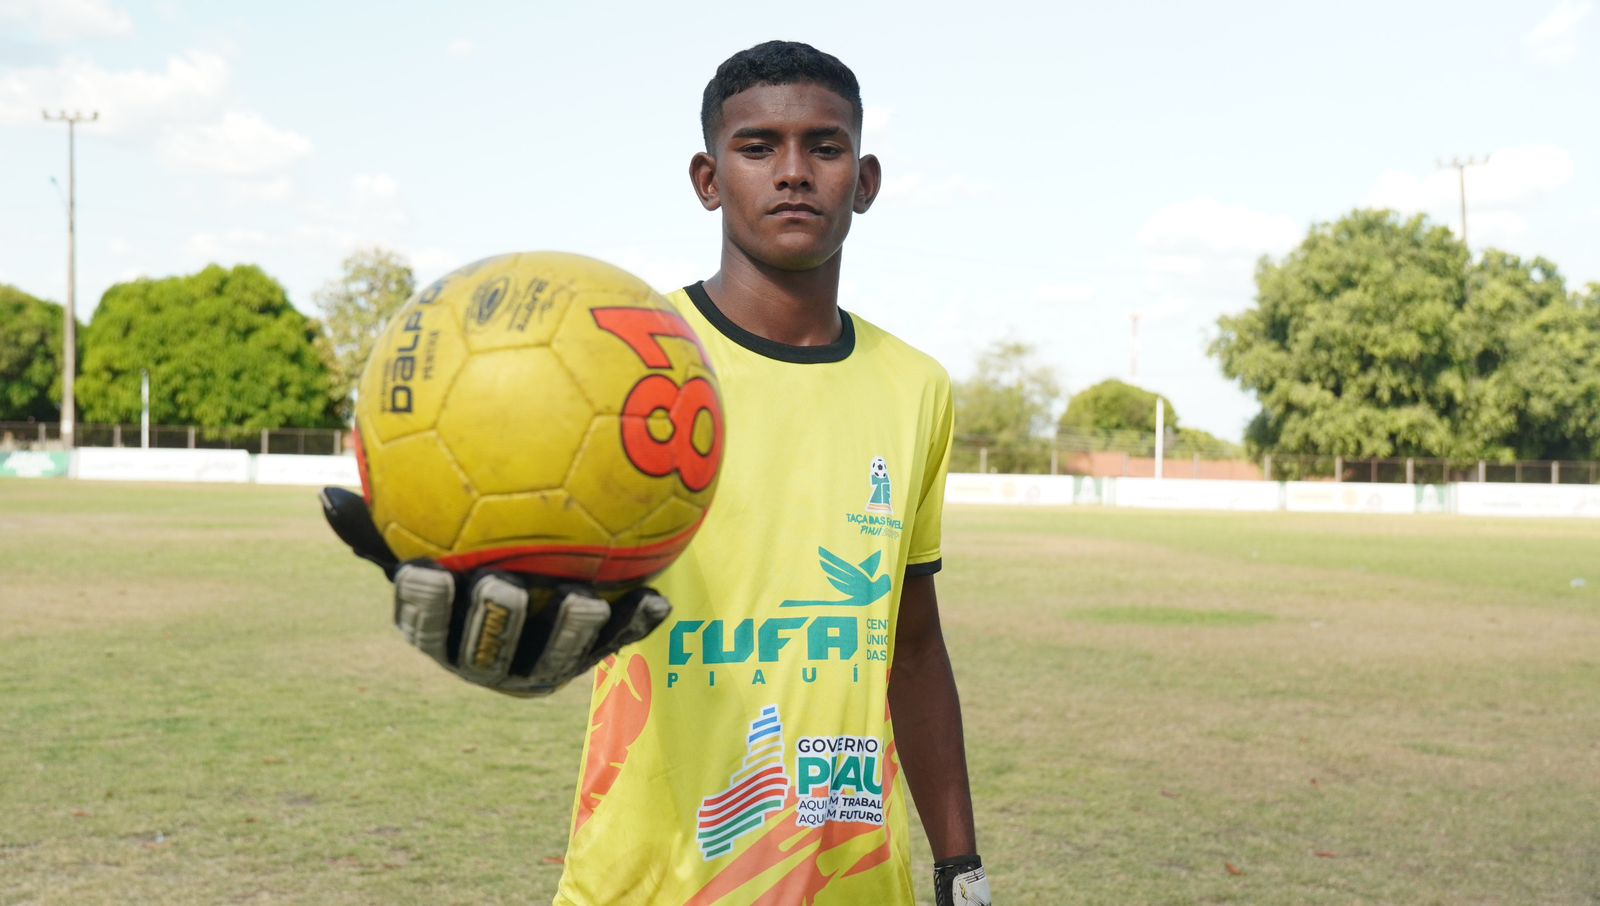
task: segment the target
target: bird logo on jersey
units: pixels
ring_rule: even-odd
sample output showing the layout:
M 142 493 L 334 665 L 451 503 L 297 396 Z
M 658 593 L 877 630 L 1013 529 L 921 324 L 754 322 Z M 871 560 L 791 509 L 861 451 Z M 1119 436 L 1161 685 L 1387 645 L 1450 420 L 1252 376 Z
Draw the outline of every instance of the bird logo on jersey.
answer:
M 850 606 L 856 607 L 869 605 L 879 600 L 889 593 L 892 587 L 892 578 L 888 575 L 876 576 L 882 556 L 882 551 L 875 552 L 859 564 L 854 564 L 819 546 L 820 564 L 830 584 L 847 597 L 842 600 L 784 600 L 780 607 Z
M 880 456 L 872 459 L 869 468 L 869 480 L 871 487 L 871 494 L 865 508 L 868 512 L 888 513 L 892 512 L 892 487 L 885 458 Z

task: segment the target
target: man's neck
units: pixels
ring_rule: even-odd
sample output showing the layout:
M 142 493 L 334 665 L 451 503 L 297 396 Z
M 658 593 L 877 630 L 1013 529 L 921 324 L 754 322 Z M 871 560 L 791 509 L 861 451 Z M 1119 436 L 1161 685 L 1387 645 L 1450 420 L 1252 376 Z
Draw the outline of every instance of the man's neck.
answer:
M 841 251 L 818 268 L 802 271 L 779 270 L 754 261 L 736 249 L 724 248 L 720 271 L 704 282 L 705 289 L 723 315 L 744 330 L 768 340 L 788 346 L 820 346 L 836 341 L 842 333 L 842 323 L 837 304 Z

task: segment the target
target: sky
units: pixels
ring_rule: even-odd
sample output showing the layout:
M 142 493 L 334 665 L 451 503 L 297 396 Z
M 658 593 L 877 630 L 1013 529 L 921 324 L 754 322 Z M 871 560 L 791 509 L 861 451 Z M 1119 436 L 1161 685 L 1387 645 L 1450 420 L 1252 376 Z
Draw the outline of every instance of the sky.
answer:
M 1256 261 L 1287 254 L 1311 228 L 1361 206 L 1387 206 L 1459 229 L 1458 175 L 1439 160 L 1489 157 L 1465 172 L 1470 244 L 1552 259 L 1575 289 L 1600 276 L 1600 18 L 1593 0 L 1295 3 L 869 3 L 726 5 L 648 2 L 238 3 L 0 0 L 0 281 L 56 302 L 66 299 L 67 127 L 41 118 L 41 109 L 100 113 L 77 134 L 77 313 L 87 322 L 107 287 L 124 280 L 191 273 L 210 263 L 255 263 L 283 283 L 296 307 L 315 316 L 315 295 L 352 251 L 377 245 L 405 254 L 422 282 L 489 254 L 547 248 L 585 253 L 628 268 L 664 291 L 711 275 L 718 265 L 719 219 L 698 207 L 686 176 L 699 143 L 699 95 L 721 59 L 771 37 L 805 41 L 842 58 L 860 77 L 865 107 L 864 149 L 883 161 L 884 190 L 845 245 L 841 305 L 938 357 L 958 380 L 971 375 L 981 351 L 998 341 L 1026 341 L 1070 393 L 1115 376 L 1167 395 L 1183 423 L 1237 441 L 1258 405 L 1206 355 L 1219 317 L 1252 306 Z

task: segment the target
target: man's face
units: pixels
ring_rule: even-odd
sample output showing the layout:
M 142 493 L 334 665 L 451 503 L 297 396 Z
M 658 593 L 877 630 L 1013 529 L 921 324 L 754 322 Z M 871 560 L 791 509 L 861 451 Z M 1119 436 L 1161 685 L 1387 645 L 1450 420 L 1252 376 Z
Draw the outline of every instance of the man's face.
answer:
M 812 83 L 779 86 L 759 85 L 728 98 L 722 107 L 722 123 L 715 136 L 714 159 L 698 154 L 691 170 L 704 206 L 723 210 L 724 236 L 752 260 L 783 270 L 808 270 L 822 265 L 837 254 L 849 231 L 853 214 L 867 211 L 878 185 L 876 159 L 858 157 L 858 133 L 851 104 L 836 93 Z

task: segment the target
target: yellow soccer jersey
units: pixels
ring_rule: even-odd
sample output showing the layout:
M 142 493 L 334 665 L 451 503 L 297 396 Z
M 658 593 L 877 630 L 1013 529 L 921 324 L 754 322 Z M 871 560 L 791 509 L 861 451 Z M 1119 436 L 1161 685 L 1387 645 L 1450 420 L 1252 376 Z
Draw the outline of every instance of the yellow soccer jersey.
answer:
M 842 337 L 826 347 L 789 347 L 747 333 L 723 316 L 698 284 L 669 297 L 699 335 L 721 380 L 727 443 L 715 502 L 685 554 L 654 583 L 673 603 L 674 613 L 651 636 L 596 669 L 590 724 L 557 904 L 909 904 L 913 901 L 906 828 L 907 800 L 887 712 L 887 683 L 904 576 L 935 573 L 940 565 L 940 519 L 953 420 L 948 376 L 935 361 L 861 319 L 845 314 Z

